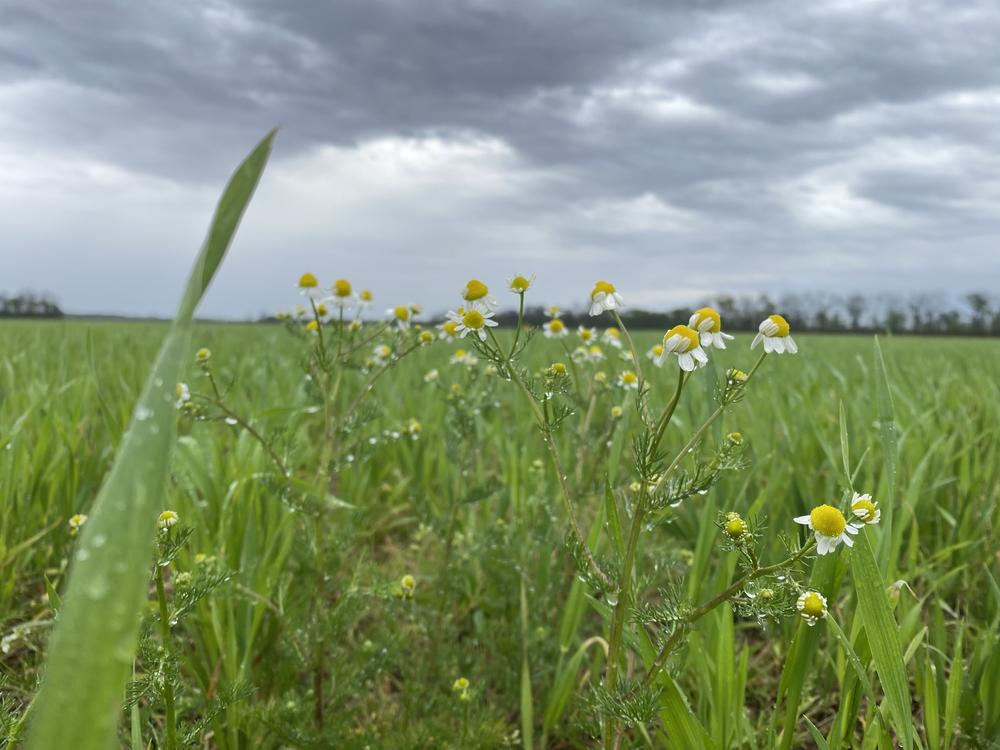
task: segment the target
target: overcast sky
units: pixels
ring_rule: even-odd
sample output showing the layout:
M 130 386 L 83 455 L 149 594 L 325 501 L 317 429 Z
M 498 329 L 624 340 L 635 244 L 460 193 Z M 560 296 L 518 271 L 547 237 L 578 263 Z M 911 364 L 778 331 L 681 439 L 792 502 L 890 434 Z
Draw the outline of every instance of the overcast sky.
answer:
M 244 154 L 275 124 L 281 129 L 272 162 L 201 314 L 249 317 L 293 305 L 297 275 L 309 269 L 327 283 L 340 276 L 374 290 L 379 307 L 415 300 L 434 310 L 452 305 L 468 276 L 499 286 L 512 273 L 536 274 L 539 302 L 582 305 L 595 278 L 608 278 L 634 306 L 672 307 L 719 292 L 996 290 L 1000 269 L 1000 5 L 996 0 L 675 1 L 651 0 L 425 0 L 64 2 L 0 0 L 0 290 L 49 289 L 68 311 L 170 315 L 223 183 Z

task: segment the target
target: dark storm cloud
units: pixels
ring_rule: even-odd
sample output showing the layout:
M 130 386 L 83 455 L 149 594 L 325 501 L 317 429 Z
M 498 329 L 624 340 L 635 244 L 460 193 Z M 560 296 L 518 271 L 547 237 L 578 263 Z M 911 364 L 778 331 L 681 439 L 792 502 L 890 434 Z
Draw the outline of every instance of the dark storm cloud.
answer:
M 1000 269 L 985 238 L 999 229 L 1000 10 L 991 0 L 958 4 L 938 0 L 787 2 L 530 2 L 367 0 L 315 3 L 251 0 L 239 3 L 9 2 L 0 12 L 0 152 L 0 173 L 19 189 L 12 205 L 50 209 L 53 222 L 65 218 L 51 193 L 78 193 L 79 173 L 99 173 L 101 188 L 133 198 L 133 183 L 171 201 L 161 221 L 151 205 L 146 221 L 187 228 L 203 218 L 195 209 L 253 140 L 274 123 L 283 125 L 274 178 L 283 194 L 261 192 L 286 213 L 261 208 L 269 222 L 302 225 L 314 221 L 299 204 L 283 201 L 295 180 L 312 179 L 337 196 L 338 224 L 286 228 L 296 244 L 285 252 L 296 264 L 318 263 L 335 240 L 370 260 L 351 260 L 358 273 L 377 270 L 387 257 L 465 275 L 477 269 L 448 243 L 476 248 L 480 260 L 501 275 L 510 256 L 564 276 L 548 292 L 563 301 L 593 276 L 614 273 L 643 300 L 766 288 L 878 288 L 905 257 L 909 284 L 932 287 L 943 283 L 935 267 L 943 242 L 958 259 L 953 285 L 967 286 Z M 280 269 L 254 244 L 226 269 L 266 298 L 252 305 L 224 284 L 210 303 L 212 310 L 246 315 L 273 304 L 257 276 Z M 420 166 L 382 172 L 379 181 L 354 168 L 359 161 L 397 159 L 367 145 L 400 138 L 408 158 L 418 153 Z M 656 286 L 649 265 L 686 255 L 698 257 L 698 271 Z M 48 262 L 74 256 L 69 247 L 89 223 L 74 215 L 72 236 L 46 235 Z M 30 251 L 32 236 L 15 218 L 1 224 L 15 253 Z M 70 303 L 92 308 L 112 293 L 54 290 Z M 324 182 L 314 165 L 352 175 L 363 187 Z M 190 240 L 151 228 L 144 252 L 154 257 L 160 234 L 172 245 Z M 36 267 L 10 262 L 2 270 L 27 286 Z M 96 208 L 91 229 L 115 217 L 113 209 Z M 397 228 L 360 224 L 386 214 Z M 255 230 L 274 241 L 283 234 L 270 224 Z M 438 199 L 432 212 L 426 204 L 428 185 Z M 147 302 L 163 312 L 168 296 Z M 88 162 L 64 170 L 61 160 Z

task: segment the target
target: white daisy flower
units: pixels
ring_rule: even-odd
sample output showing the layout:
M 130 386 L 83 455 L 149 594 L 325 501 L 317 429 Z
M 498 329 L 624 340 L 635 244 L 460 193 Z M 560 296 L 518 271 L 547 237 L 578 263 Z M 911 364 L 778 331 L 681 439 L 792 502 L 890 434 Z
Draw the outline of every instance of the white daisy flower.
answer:
M 698 332 L 689 326 L 679 325 L 672 328 L 665 333 L 663 339 L 663 347 L 666 354 L 675 354 L 678 358 L 678 363 L 681 369 L 687 372 L 691 372 L 708 363 L 708 357 L 701 345 Z
M 626 390 L 638 390 L 638 376 L 634 371 L 626 370 L 619 374 L 618 379 L 618 385 Z
M 543 335 L 547 338 L 564 338 L 569 332 L 563 321 L 558 318 L 552 318 L 543 325 Z
M 432 383 L 439 379 L 439 373 L 437 369 L 430 369 L 424 376 L 424 383 Z
M 848 523 L 840 510 L 827 504 L 822 504 L 812 509 L 810 514 L 794 518 L 795 522 L 807 526 L 814 531 L 817 547 L 817 554 L 823 555 L 833 552 L 842 541 L 848 547 L 854 546 L 850 535 L 855 535 L 859 532 L 856 526 Z
M 392 349 L 387 345 L 381 344 L 375 346 L 373 350 L 373 359 L 375 364 L 379 366 L 385 365 L 392 358 Z
M 854 524 L 860 523 L 870 525 L 876 524 L 880 522 L 881 513 L 877 503 L 873 501 L 870 494 L 861 494 L 854 492 L 851 502 L 851 511 L 853 515 L 857 520 Z
M 438 337 L 443 340 L 452 340 L 458 338 L 459 334 L 457 331 L 458 321 L 450 318 L 438 325 L 439 332 Z M 464 308 L 459 308 L 462 312 L 464 315 Z
M 556 305 L 551 305 L 545 309 L 545 315 L 550 318 L 559 318 L 561 314 L 561 308 Z
M 490 296 L 488 285 L 477 279 L 471 279 L 466 284 L 461 293 L 464 300 L 469 303 L 478 303 L 479 306 L 491 311 L 496 310 L 498 303 L 496 299 Z
M 332 295 L 326 299 L 334 306 L 342 310 L 351 309 L 357 304 L 357 298 L 353 291 L 353 287 L 349 281 L 345 279 L 337 279 L 331 287 Z
M 828 612 L 827 600 L 821 593 L 814 591 L 805 591 L 799 596 L 796 606 L 800 614 L 809 626 L 813 626 L 817 623 L 819 619 L 825 618 Z
M 751 345 L 751 350 L 762 342 L 766 353 L 797 353 L 797 346 L 790 335 L 790 327 L 787 321 L 780 315 L 774 314 L 762 321 L 759 327 L 759 332 L 754 339 Z
M 367 308 L 373 302 L 373 294 L 370 290 L 366 289 L 360 292 L 357 299 L 358 303 L 358 311 L 360 312 Z
M 318 299 L 322 297 L 324 293 L 320 287 L 317 277 L 311 273 L 305 273 L 300 278 L 298 282 L 298 288 L 301 294 L 306 297 L 312 299 Z
M 614 285 L 606 281 L 597 281 L 592 290 L 590 297 L 591 301 L 589 311 L 589 316 L 597 316 L 606 311 L 610 311 L 624 306 L 624 302 L 621 296 L 617 291 Z
M 186 383 L 181 382 L 176 385 L 175 393 L 177 398 L 175 405 L 177 408 L 181 408 L 192 399 L 189 388 Z
M 386 313 L 392 322 L 394 322 L 399 330 L 404 330 L 409 328 L 413 314 L 410 307 L 404 305 L 386 309 Z
M 604 332 L 601 337 L 602 342 L 618 349 L 622 349 L 621 332 L 617 327 L 608 327 Z
M 158 526 L 164 533 L 178 523 L 179 517 L 177 513 L 171 510 L 164 510 L 158 517 L 157 522 Z
M 658 367 L 662 367 L 663 363 L 665 360 L 665 347 L 661 344 L 656 344 L 647 351 L 646 356 L 649 359 Z
M 586 357 L 587 361 L 595 363 L 602 361 L 605 357 L 603 350 L 596 344 L 589 347 Z
M 464 349 L 457 349 L 449 360 L 451 364 L 461 364 L 470 367 L 474 367 L 478 362 L 478 358 L 472 353 Z
M 596 328 L 590 328 L 580 325 L 577 330 L 577 334 L 581 342 L 585 344 L 590 344 L 595 340 L 596 334 Z
M 714 347 L 720 349 L 726 349 L 725 340 L 733 340 L 734 336 L 721 332 L 721 317 L 717 311 L 709 307 L 704 307 L 694 312 L 689 321 L 689 326 L 699 332 L 702 346 L 706 348 Z
M 522 295 L 527 292 L 534 282 L 534 276 L 529 278 L 522 275 L 515 275 L 515 276 L 507 280 L 508 287 L 511 292 L 518 295 Z
M 470 332 L 476 335 L 484 342 L 487 337 L 487 328 L 495 327 L 499 324 L 493 319 L 494 311 L 476 305 L 466 310 L 457 321 L 456 332 L 463 338 Z M 449 315 L 454 321 L 455 318 Z
M 574 362 L 578 363 L 582 363 L 587 361 L 588 357 L 588 348 L 581 346 L 577 346 L 573 351 L 571 357 Z

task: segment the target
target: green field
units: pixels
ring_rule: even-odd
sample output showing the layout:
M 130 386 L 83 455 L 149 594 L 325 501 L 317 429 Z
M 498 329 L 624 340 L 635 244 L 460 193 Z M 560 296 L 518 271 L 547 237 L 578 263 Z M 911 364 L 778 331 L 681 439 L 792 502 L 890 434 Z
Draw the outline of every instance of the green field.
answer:
M 579 573 L 556 478 L 527 401 L 514 385 L 479 365 L 449 364 L 457 345 L 439 341 L 408 356 L 380 376 L 335 444 L 330 500 L 317 507 L 295 488 L 314 479 L 325 447 L 322 402 L 302 370 L 315 341 L 281 325 L 197 325 L 185 379 L 195 394 L 211 391 L 193 350 L 207 346 L 224 403 L 266 441 L 292 476 L 283 482 L 270 455 L 243 425 L 181 415 L 166 493 L 156 507 L 177 511 L 179 544 L 162 577 L 172 612 L 173 659 L 161 659 L 156 589 L 152 583 L 136 667 L 135 709 L 121 714 L 122 747 L 164 747 L 163 681 L 174 682 L 179 743 L 218 748 L 350 747 L 363 748 L 520 747 L 530 732 L 533 747 L 597 747 L 608 620 L 614 599 Z M 799 336 L 800 354 L 768 357 L 739 402 L 706 432 L 705 446 L 721 444 L 736 430 L 744 436 L 746 470 L 724 472 L 716 485 L 651 518 L 636 559 L 637 604 L 685 607 L 709 600 L 737 578 L 737 558 L 716 523 L 721 512 L 736 511 L 749 521 L 762 562 L 779 561 L 807 532 L 791 520 L 823 502 L 839 505 L 846 489 L 842 427 L 855 488 L 892 507 L 892 521 L 864 529 L 893 587 L 894 610 L 916 738 L 926 749 L 994 747 L 1000 731 L 998 492 L 1000 481 L 1000 342 L 941 338 L 882 338 L 891 403 L 882 397 L 872 338 Z M 68 518 L 91 510 L 167 327 L 153 323 L 7 322 L 0 324 L 0 607 L 3 733 L 21 737 L 53 621 L 53 591 L 62 592 L 78 539 L 69 533 Z M 886 747 L 871 690 L 893 735 L 899 733 L 861 618 L 851 550 L 816 560 L 807 554 L 794 579 L 828 591 L 829 616 L 811 629 L 794 612 L 794 596 L 775 620 L 723 603 L 693 625 L 667 664 L 692 712 L 682 724 L 699 727 L 698 743 L 715 748 L 824 747 Z M 597 560 L 613 559 L 614 530 L 605 525 L 605 477 L 623 514 L 631 507 L 636 398 L 614 384 L 625 363 L 613 356 L 598 364 L 578 364 L 566 394 L 554 398 L 570 407 L 555 436 L 584 533 L 591 532 Z M 715 406 L 715 390 L 727 367 L 751 368 L 750 334 L 743 334 L 690 379 L 662 442 L 671 457 Z M 670 703 L 661 692 L 654 715 L 623 732 L 622 747 L 686 747 Z M 675 388 L 677 365 L 656 369 L 643 357 L 651 407 L 662 410 Z M 523 355 L 528 372 L 568 358 L 560 343 L 535 336 Z M 369 374 L 346 368 L 336 402 L 349 403 Z M 641 652 L 639 628 L 629 617 L 625 650 Z M 894 483 L 886 459 L 889 445 L 899 445 Z M 589 393 L 596 370 L 608 373 L 607 387 Z M 621 671 L 641 678 L 642 666 L 630 655 Z M 636 344 L 643 352 L 660 337 L 642 332 Z M 469 679 L 468 692 L 452 689 L 460 676 Z M 413 575 L 412 598 L 401 579 Z M 834 621 L 852 648 L 830 629 Z M 655 642 L 657 626 L 642 627 Z

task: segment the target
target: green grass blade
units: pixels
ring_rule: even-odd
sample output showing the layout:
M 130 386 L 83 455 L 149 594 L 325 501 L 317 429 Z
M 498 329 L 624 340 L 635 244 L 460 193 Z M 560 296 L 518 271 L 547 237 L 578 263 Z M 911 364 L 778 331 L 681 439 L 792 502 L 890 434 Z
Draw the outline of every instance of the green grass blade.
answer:
M 869 539 L 870 531 L 866 529 L 860 533 L 850 556 L 852 577 L 858 597 L 859 613 L 867 636 L 873 659 L 899 739 L 906 750 L 913 747 L 913 732 L 909 690 L 897 628 L 883 580 Z
M 960 626 L 958 631 L 946 689 L 944 731 L 944 747 L 949 750 L 952 745 L 958 720 L 959 708 L 962 693 L 964 668 L 963 661 L 963 643 L 964 629 Z
M 839 417 L 840 435 L 841 455 L 845 479 L 848 484 L 849 488 L 853 490 L 853 476 L 850 467 L 848 430 L 846 411 L 842 400 L 839 405 Z
M 107 750 L 114 743 L 124 688 L 132 667 L 140 615 L 147 590 L 157 515 L 162 508 L 169 458 L 175 440 L 176 420 L 174 388 L 189 352 L 190 324 L 196 307 L 226 251 L 268 159 L 274 135 L 273 131 L 260 143 L 233 175 L 218 205 L 208 237 L 194 265 L 175 321 L 165 340 L 141 394 L 113 466 L 97 496 L 88 521 L 81 534 L 59 620 L 51 638 L 43 683 L 28 738 L 28 750 L 47 750 L 72 747 L 81 750 Z
M 883 536 L 879 552 L 880 570 L 890 572 L 890 552 L 892 545 L 893 523 L 895 507 L 895 490 L 897 474 L 898 448 L 898 438 L 894 412 L 894 408 L 885 360 L 877 336 L 874 341 L 874 353 L 876 377 L 876 397 L 885 476 L 886 495 L 880 505 L 882 510 L 881 521 Z

